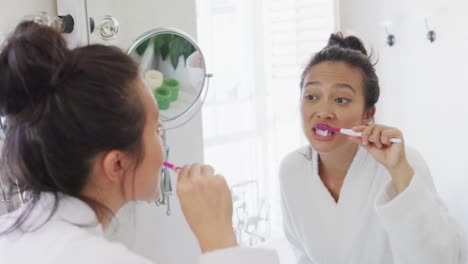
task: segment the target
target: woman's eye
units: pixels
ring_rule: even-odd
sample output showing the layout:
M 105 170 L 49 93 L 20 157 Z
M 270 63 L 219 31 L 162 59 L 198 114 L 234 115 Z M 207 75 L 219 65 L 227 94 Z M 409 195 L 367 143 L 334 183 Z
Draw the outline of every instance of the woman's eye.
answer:
M 313 95 L 306 94 L 305 96 L 304 94 L 304 98 L 310 101 L 313 101 L 317 99 L 317 97 Z
M 350 100 L 345 98 L 337 98 L 335 101 L 339 104 L 345 104 L 349 102 L 350 102 Z

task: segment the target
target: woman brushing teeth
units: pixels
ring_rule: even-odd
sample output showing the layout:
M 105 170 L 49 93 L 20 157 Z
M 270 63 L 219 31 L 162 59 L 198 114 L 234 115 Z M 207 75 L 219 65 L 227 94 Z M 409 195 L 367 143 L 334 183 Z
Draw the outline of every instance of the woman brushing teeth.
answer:
M 378 80 L 374 68 L 361 41 L 357 38 L 332 35 L 327 46 L 313 57 L 303 73 L 301 83 L 302 100 L 300 108 L 304 132 L 310 144 L 287 155 L 283 160 L 280 171 L 285 234 L 297 254 L 298 263 L 378 263 L 383 264 L 400 263 L 463 263 L 466 257 L 464 232 L 448 214 L 435 189 L 428 167 L 418 152 L 405 147 L 402 133 L 399 129 L 372 123 L 380 91 Z M 350 133 L 355 136 L 349 136 L 342 133 Z

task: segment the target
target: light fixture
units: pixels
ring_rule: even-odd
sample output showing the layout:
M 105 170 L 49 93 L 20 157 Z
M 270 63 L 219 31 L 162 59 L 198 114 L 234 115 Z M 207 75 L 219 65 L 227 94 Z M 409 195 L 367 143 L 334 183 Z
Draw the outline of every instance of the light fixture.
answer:
M 40 12 L 37 14 L 30 15 L 24 18 L 27 20 L 30 20 L 43 25 L 49 26 L 63 33 L 72 33 L 74 29 L 75 23 L 73 17 L 70 15 L 60 16 L 56 16 L 50 15 L 45 12 Z M 111 40 L 115 39 L 118 35 L 120 28 L 119 22 L 113 17 L 109 15 L 105 15 L 96 19 L 89 18 L 89 25 L 91 34 L 95 33 L 100 35 L 103 40 Z
M 30 15 L 24 18 L 27 20 L 30 20 L 35 22 L 39 24 L 45 25 L 54 28 L 60 32 L 65 33 L 69 33 L 73 32 L 74 26 L 74 20 L 72 16 L 71 15 L 59 16 L 55 16 L 49 15 L 45 12 L 39 12 L 38 14 Z
M 425 20 L 425 24 L 428 31 L 426 35 L 427 39 L 432 43 L 436 40 L 436 32 L 434 30 L 430 29 L 428 22 L 428 21 L 427 17 Z
M 391 47 L 395 45 L 395 38 L 394 34 L 389 33 L 388 28 L 389 27 L 385 27 L 385 29 L 387 36 L 386 43 Z

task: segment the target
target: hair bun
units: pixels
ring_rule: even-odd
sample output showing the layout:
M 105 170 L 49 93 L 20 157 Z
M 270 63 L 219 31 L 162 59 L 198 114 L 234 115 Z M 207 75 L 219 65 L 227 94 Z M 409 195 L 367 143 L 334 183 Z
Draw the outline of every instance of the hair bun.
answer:
M 326 46 L 338 46 L 342 48 L 355 50 L 358 51 L 367 56 L 367 52 L 364 46 L 364 45 L 360 39 L 354 36 L 352 36 L 344 37 L 342 33 L 337 33 L 335 34 L 331 34 L 331 35 L 328 41 L 328 45 Z
M 40 102 L 53 91 L 55 81 L 60 70 L 66 59 L 69 52 L 65 41 L 59 32 L 50 27 L 44 26 L 31 21 L 26 21 L 19 24 L 11 36 L 6 40 L 6 44 L 0 54 L 0 114 L 5 115 L 17 113 L 28 107 L 33 107 Z

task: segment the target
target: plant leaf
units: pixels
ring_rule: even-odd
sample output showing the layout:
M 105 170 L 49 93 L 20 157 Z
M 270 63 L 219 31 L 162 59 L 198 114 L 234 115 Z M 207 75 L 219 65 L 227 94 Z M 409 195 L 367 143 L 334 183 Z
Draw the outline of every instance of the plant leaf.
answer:
M 148 38 L 139 45 L 137 46 L 136 51 L 139 56 L 141 56 L 146 50 L 148 46 L 151 39 L 152 38 Z
M 153 41 L 154 44 L 155 54 L 160 54 L 162 60 L 166 60 L 169 56 L 172 65 L 174 69 L 177 69 L 179 61 L 180 56 L 183 56 L 185 64 L 187 59 L 192 53 L 196 51 L 195 47 L 188 40 L 181 36 L 174 34 L 163 34 L 155 37 Z
M 195 50 L 195 47 L 189 42 L 187 40 L 184 46 L 183 52 L 184 58 L 185 63 L 187 59 Z
M 173 36 L 175 37 L 171 40 L 170 47 L 171 61 L 174 68 L 175 69 L 177 69 L 179 58 L 182 54 L 183 48 L 183 43 L 181 38 L 176 35 Z
M 161 57 L 162 55 L 162 60 L 166 60 L 166 59 L 168 56 L 170 52 L 169 47 L 166 45 L 165 45 L 161 47 L 160 51 Z
M 171 35 L 169 34 L 161 34 L 163 35 L 159 35 L 154 38 L 154 46 L 155 54 L 160 54 L 162 58 L 162 60 L 165 60 L 169 54 L 169 45 L 171 37 Z

